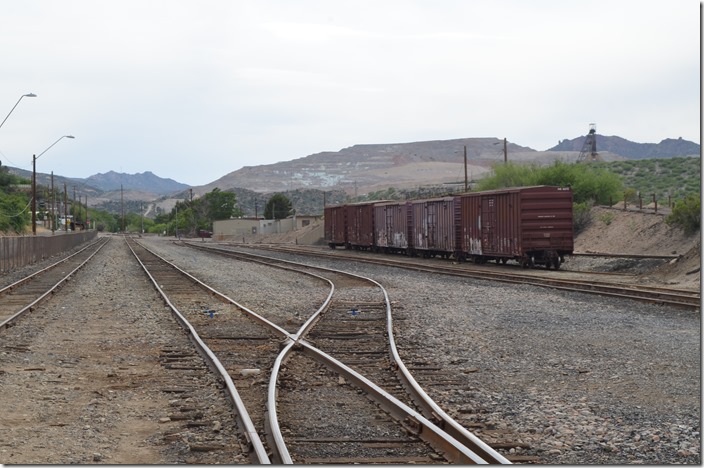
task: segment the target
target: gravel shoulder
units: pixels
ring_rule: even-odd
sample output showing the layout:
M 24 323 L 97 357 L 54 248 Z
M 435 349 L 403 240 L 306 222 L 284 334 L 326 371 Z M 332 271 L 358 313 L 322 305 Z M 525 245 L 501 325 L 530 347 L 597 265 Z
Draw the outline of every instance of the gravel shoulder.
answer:
M 701 313 L 545 289 L 436 277 L 392 268 L 329 260 L 321 262 L 379 280 L 388 289 L 394 309 L 400 353 L 411 359 L 420 348 L 424 358 L 466 375 L 466 387 L 450 392 L 434 387 L 431 394 L 454 416 L 470 416 L 487 427 L 519 434 L 529 447 L 512 453 L 538 456 L 540 464 L 701 464 Z M 139 382 L 168 382 L 169 376 L 157 359 L 161 348 L 186 345 L 188 340 L 164 311 L 163 305 L 133 260 L 120 251 L 123 240 L 115 237 L 99 261 L 87 267 L 54 298 L 0 338 L 0 464 L 119 464 L 220 463 L 224 460 L 188 453 L 184 440 L 197 441 L 198 433 L 181 433 L 177 442 L 167 444 L 173 423 L 165 420 L 172 402 L 164 392 L 140 390 Z M 150 246 L 237 301 L 292 330 L 310 313 L 311 298 L 319 302 L 324 296 L 315 282 L 287 273 L 273 273 L 269 268 L 200 255 L 165 238 L 144 238 Z M 682 253 L 682 259 L 642 273 L 644 281 L 689 284 L 700 261 L 698 239 L 681 238 L 664 251 Z M 632 244 L 588 238 L 614 229 L 612 239 L 622 237 L 630 222 L 613 220 L 577 238 L 577 246 L 592 245 L 591 251 L 623 253 Z M 201 401 L 216 412 L 208 418 L 224 428 L 235 427 L 231 419 L 217 411 L 225 402 L 216 385 Z M 677 235 L 661 227 L 651 228 L 653 238 Z M 233 433 L 223 429 L 219 436 L 225 444 L 236 443 Z M 2 284 L 9 284 L 22 270 L 0 276 Z M 231 453 L 224 463 L 244 461 Z
M 182 377 L 167 369 L 160 358 L 165 349 L 191 349 L 191 344 L 130 254 L 122 238 L 116 236 L 98 253 L 97 258 L 82 270 L 53 298 L 45 302 L 0 336 L 0 464 L 118 464 L 139 465 L 177 463 L 237 462 L 243 460 L 228 452 L 225 459 L 209 459 L 207 454 L 193 454 L 188 451 L 188 443 L 197 443 L 199 436 L 195 431 L 184 431 L 169 417 L 185 399 L 191 398 L 187 405 L 204 407 L 204 419 L 218 422 L 218 438 L 239 450 L 232 415 L 221 410 L 228 403 L 213 377 L 210 388 L 196 395 L 181 394 L 177 397 L 162 390 L 182 384 Z
M 439 277 L 361 263 L 299 259 L 303 261 L 332 266 L 377 279 L 388 289 L 393 305 L 400 350 L 411 361 L 414 357 L 413 350 L 421 349 L 423 359 L 468 376 L 466 389 L 458 394 L 433 388 L 433 396 L 454 415 L 472 413 L 487 426 L 521 434 L 531 449 L 512 452 L 521 455 L 537 455 L 541 464 L 700 463 L 700 314 L 677 309 L 531 287 Z M 307 305 L 305 297 L 291 294 L 291 289 L 279 287 L 278 274 L 248 268 L 244 278 L 241 267 L 216 257 L 194 257 L 189 250 L 155 238 L 149 243 L 166 256 L 247 304 L 260 304 L 264 296 L 269 304 L 281 302 L 302 315 Z M 240 287 L 256 282 L 257 288 Z

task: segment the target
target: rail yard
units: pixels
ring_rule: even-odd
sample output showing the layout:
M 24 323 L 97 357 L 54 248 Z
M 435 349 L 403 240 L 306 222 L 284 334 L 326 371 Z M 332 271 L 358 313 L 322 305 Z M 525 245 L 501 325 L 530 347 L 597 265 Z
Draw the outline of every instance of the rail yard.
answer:
M 0 402 L 0 464 L 327 463 L 532 463 L 547 464 L 700 463 L 700 296 L 674 291 L 675 300 L 652 288 L 637 297 L 619 297 L 599 291 L 580 292 L 547 282 L 553 274 L 566 279 L 571 272 L 514 269 L 496 265 L 451 265 L 465 275 L 392 261 L 368 262 L 325 249 L 263 250 L 212 242 L 176 242 L 171 238 L 134 238 L 101 235 L 89 253 L 79 254 L 87 261 L 60 288 L 19 316 L 0 308 Z M 20 303 L 19 290 L 44 287 L 15 284 L 23 277 L 58 260 L 53 259 L 0 276 L 0 289 L 13 284 L 14 294 L 0 298 L 3 305 Z M 497 269 L 508 275 L 533 277 L 533 285 L 490 278 Z M 63 265 L 56 268 L 67 274 L 75 268 Z

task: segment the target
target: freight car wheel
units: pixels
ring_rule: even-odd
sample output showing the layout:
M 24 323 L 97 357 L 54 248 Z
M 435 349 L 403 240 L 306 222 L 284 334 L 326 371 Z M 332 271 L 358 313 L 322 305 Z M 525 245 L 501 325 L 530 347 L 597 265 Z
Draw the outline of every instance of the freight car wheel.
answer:
M 555 258 L 553 261 L 553 265 L 555 269 L 555 270 L 559 270 L 561 265 L 560 259 L 559 258 Z

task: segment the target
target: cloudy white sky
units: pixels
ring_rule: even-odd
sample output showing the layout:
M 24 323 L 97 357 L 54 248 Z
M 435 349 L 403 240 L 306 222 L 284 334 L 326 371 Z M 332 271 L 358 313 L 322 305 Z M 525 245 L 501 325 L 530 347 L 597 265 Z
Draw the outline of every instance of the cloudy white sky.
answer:
M 597 132 L 648 144 L 679 137 L 701 143 L 700 8 L 699 0 L 417 0 L 251 0 L 5 0 L 0 5 L 0 119 L 4 119 L 23 94 L 34 93 L 38 96 L 22 98 L 0 129 L 0 160 L 4 164 L 31 170 L 32 154 L 39 154 L 63 135 L 67 135 L 37 160 L 37 171 L 80 178 L 112 170 L 131 174 L 147 171 L 191 185 L 203 185 L 242 167 L 292 160 L 322 151 L 336 151 L 355 144 L 389 143 L 472 137 L 497 137 L 542 151 L 565 139 L 587 134 L 589 123 L 597 123 Z

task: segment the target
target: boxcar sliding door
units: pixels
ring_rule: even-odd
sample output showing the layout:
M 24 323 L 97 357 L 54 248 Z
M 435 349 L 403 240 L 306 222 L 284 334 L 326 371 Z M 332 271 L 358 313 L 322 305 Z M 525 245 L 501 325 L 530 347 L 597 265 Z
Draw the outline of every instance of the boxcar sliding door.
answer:
M 482 249 L 484 254 L 496 252 L 495 237 L 495 232 L 497 224 L 496 205 L 496 198 L 493 196 L 482 197 L 481 226 Z

